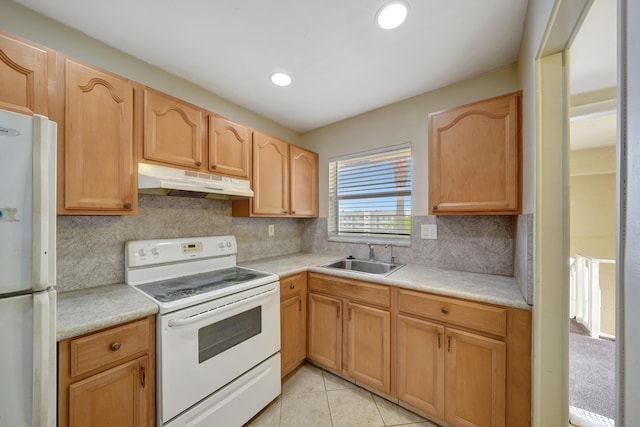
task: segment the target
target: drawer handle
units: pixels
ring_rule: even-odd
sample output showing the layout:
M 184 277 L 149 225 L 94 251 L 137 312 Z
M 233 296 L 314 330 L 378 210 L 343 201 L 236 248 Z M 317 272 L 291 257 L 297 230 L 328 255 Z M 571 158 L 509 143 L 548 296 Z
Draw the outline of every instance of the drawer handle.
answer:
M 113 352 L 118 351 L 121 347 L 121 343 L 117 342 L 115 342 L 111 344 L 110 349 Z
M 444 307 L 441 308 L 441 313 L 444 314 L 448 314 L 449 311 L 448 308 Z
M 290 284 L 290 289 L 295 289 L 295 284 L 291 283 L 293 284 Z

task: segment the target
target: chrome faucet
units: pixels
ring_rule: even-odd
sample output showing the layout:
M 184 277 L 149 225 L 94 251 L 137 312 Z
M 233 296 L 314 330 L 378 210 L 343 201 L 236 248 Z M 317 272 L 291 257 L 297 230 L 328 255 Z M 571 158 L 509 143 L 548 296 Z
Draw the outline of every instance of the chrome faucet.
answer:
M 371 243 L 367 243 L 367 244 L 369 248 L 369 260 L 373 260 L 375 259 L 374 248 L 372 244 Z
M 393 245 L 387 244 L 385 244 L 385 248 L 390 248 L 390 262 L 391 264 L 395 264 L 396 263 L 396 259 L 394 255 L 393 254 Z

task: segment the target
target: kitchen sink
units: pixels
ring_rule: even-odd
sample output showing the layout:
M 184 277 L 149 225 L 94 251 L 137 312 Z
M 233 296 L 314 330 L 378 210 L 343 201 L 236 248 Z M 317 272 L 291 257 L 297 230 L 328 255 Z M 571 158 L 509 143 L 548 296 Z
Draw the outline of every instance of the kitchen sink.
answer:
M 374 260 L 364 260 L 347 258 L 321 265 L 322 267 L 339 269 L 344 270 L 363 273 L 379 275 L 387 275 L 405 265 L 403 264 L 390 263 Z

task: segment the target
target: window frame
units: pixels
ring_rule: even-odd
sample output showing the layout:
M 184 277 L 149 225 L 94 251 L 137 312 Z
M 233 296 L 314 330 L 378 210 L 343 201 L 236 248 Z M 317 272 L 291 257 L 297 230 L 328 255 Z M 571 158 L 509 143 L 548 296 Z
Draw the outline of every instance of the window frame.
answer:
M 355 243 L 364 243 L 381 244 L 397 246 L 410 246 L 412 233 L 413 183 L 413 153 L 412 146 L 410 142 L 383 147 L 376 149 L 363 151 L 342 156 L 333 157 L 329 159 L 329 204 L 327 224 L 327 237 L 328 241 Z M 391 196 L 409 197 L 410 203 L 410 207 L 406 216 L 409 220 L 408 229 L 408 234 L 352 233 L 338 231 L 340 221 L 340 212 L 338 208 L 338 204 L 340 200 L 350 199 L 354 200 L 359 198 L 352 196 L 340 198 L 338 195 L 338 189 L 337 185 L 338 175 L 337 168 L 339 162 L 364 158 L 374 156 L 379 154 L 397 152 L 408 149 L 410 154 L 406 157 L 410 162 L 410 167 L 409 174 L 410 186 L 409 190 L 399 190 L 392 193 Z

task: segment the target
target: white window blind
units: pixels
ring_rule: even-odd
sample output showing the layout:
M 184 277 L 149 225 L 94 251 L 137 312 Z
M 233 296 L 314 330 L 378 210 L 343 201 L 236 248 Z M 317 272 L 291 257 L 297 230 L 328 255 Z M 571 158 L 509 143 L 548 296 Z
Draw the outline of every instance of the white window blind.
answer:
M 409 143 L 332 159 L 329 165 L 329 185 L 330 199 L 328 225 L 329 237 L 352 238 L 356 240 L 368 239 L 397 240 L 409 240 L 411 229 L 411 210 L 412 168 L 411 147 Z

